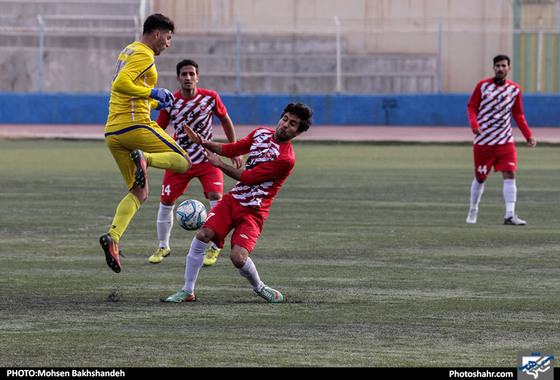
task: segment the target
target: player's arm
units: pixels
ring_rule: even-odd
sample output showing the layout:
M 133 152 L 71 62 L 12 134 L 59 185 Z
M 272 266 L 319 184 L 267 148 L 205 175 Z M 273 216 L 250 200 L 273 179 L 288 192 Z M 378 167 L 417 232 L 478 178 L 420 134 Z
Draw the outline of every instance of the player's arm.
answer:
M 117 92 L 133 97 L 146 98 L 151 98 L 150 107 L 159 110 L 170 104 L 174 99 L 172 93 L 165 89 L 160 88 L 156 89 L 136 84 L 136 80 L 147 70 L 154 64 L 153 58 L 146 54 L 139 52 L 133 52 L 123 64 L 121 59 L 119 64 L 120 68 L 112 84 L 112 89 Z
M 223 151 L 221 143 L 216 142 L 204 139 L 199 133 L 194 132 L 191 127 L 188 126 L 187 123 L 183 123 L 183 129 L 191 141 L 196 144 L 200 145 L 208 150 L 222 156 Z
M 228 157 L 230 158 L 243 155 L 249 153 L 251 146 L 252 138 L 254 131 L 244 138 L 235 142 L 236 143 L 223 144 L 205 139 L 199 134 L 195 132 L 185 123 L 183 125 L 183 129 L 189 138 L 193 143 L 198 144 L 205 148 L 207 157 L 210 163 L 215 166 L 221 168 L 220 163 L 215 158 L 213 154 L 208 154 L 208 152 L 212 152 L 218 155 Z M 240 173 L 242 170 L 236 167 Z M 233 178 L 237 178 L 236 174 Z
M 234 126 L 232 120 L 227 113 L 223 118 L 219 118 L 221 123 L 225 134 L 226 134 L 227 140 L 231 143 L 236 142 L 236 136 Z M 231 158 L 232 163 L 236 168 L 242 168 L 243 158 L 240 154 L 240 156 L 236 156 Z
M 236 142 L 236 136 L 234 126 L 229 114 L 226 114 L 223 118 L 219 118 L 222 125 L 223 129 L 229 143 L 230 142 L 231 143 Z
M 479 82 L 475 88 L 468 102 L 467 107 L 467 114 L 469 122 L 472 132 L 476 135 L 480 135 L 482 131 L 480 126 L 477 121 L 478 109 L 480 103 L 481 95 L 481 83 Z
M 281 159 L 262 163 L 251 169 L 243 171 L 240 176 L 239 180 L 246 185 L 251 185 L 273 180 L 278 177 L 293 169 L 295 162 L 291 160 Z
M 130 76 L 122 70 L 119 74 L 113 83 L 113 90 L 120 93 L 130 96 L 145 98 L 149 97 L 151 90 L 150 88 L 139 86 L 135 84 Z
M 207 152 L 207 158 L 210 164 L 220 169 L 223 173 L 232 178 L 239 181 L 241 178 L 244 171 L 243 169 L 232 166 L 227 164 L 222 161 L 218 155 Z
M 156 122 L 163 130 L 166 130 L 169 125 L 170 119 L 170 115 L 167 109 L 162 109 L 159 113 Z
M 512 116 L 517 126 L 520 130 L 526 139 L 528 146 L 532 147 L 536 146 L 536 140 L 533 135 L 526 121 L 523 110 L 521 93 L 520 91 L 512 108 Z
M 116 76 L 113 81 L 112 88 L 115 91 L 130 96 L 145 98 L 148 98 L 151 92 L 151 88 L 136 84 L 135 79 L 139 77 L 143 71 L 147 70 L 153 63 L 153 59 L 150 59 L 149 55 L 138 52 L 134 52 L 129 55 L 121 55 L 117 65 L 119 68 Z
M 273 180 L 277 177 L 291 170 L 293 167 L 294 162 L 287 160 L 278 160 L 266 162 L 258 165 L 252 169 L 248 170 L 239 169 L 225 163 L 217 155 L 209 153 L 208 158 L 209 162 L 214 166 L 220 169 L 226 175 L 247 185 L 252 185 Z

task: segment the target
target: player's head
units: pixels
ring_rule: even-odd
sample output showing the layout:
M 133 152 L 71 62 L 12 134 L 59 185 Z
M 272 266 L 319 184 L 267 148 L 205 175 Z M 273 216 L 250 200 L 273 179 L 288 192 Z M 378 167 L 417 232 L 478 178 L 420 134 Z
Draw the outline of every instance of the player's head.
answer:
M 176 68 L 177 76 L 181 75 L 180 74 L 181 68 L 183 68 L 185 66 L 193 66 L 195 69 L 197 75 L 199 74 L 198 69 L 199 68 L 198 64 L 195 60 L 189 59 L 185 59 L 177 63 Z
M 497 55 L 493 60 L 493 68 L 495 75 L 494 79 L 499 85 L 504 83 L 508 73 L 511 69 L 509 56 L 503 55 Z
M 290 103 L 285 107 L 276 129 L 274 136 L 274 140 L 278 142 L 286 142 L 298 136 L 309 129 L 313 121 L 312 119 L 313 111 L 310 107 L 302 103 Z
M 314 112 L 310 107 L 303 103 L 298 102 L 296 103 L 291 103 L 286 106 L 282 114 L 282 118 L 286 113 L 290 113 L 296 116 L 300 119 L 298 130 L 301 133 L 307 131 L 311 125 L 312 125 L 313 121 L 312 117 Z
M 175 29 L 174 22 L 169 18 L 161 14 L 157 13 L 148 16 L 143 25 L 143 35 L 147 35 L 152 33 L 157 30 L 163 33 L 169 32 L 174 33 Z
M 198 64 L 195 60 L 186 59 L 179 62 L 176 66 L 177 75 L 177 79 L 183 91 L 187 91 L 182 95 L 184 96 L 188 95 L 193 96 L 195 95 L 192 92 L 196 90 L 199 79 L 198 72 Z
M 510 58 L 506 55 L 501 54 L 496 56 L 493 59 L 493 63 L 495 66 L 498 62 L 502 61 L 506 61 L 507 62 L 507 66 L 510 66 Z
M 175 30 L 175 27 L 173 21 L 167 17 L 161 14 L 152 14 L 144 21 L 142 40 L 147 46 L 153 50 L 156 56 L 161 54 L 170 44 L 171 37 Z

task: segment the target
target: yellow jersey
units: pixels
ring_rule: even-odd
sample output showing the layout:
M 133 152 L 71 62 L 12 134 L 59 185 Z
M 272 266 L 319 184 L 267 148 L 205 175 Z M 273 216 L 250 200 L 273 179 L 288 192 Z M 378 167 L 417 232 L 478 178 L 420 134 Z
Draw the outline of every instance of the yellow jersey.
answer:
M 149 98 L 151 91 L 156 85 L 158 76 L 155 64 L 153 50 L 139 41 L 135 41 L 123 49 L 120 53 L 114 69 L 106 130 L 114 131 L 132 125 L 149 125 L 153 123 L 150 118 L 150 111 L 157 106 L 157 101 Z

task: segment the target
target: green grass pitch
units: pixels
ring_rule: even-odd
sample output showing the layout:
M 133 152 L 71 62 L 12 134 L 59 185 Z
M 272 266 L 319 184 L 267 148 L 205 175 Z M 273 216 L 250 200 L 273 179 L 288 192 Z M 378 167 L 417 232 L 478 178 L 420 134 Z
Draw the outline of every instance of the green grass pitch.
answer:
M 123 271 L 116 275 L 107 266 L 97 238 L 108 229 L 116 206 L 127 190 L 103 141 L 31 140 L 0 140 L 0 266 L 0 333 L 2 349 L 0 367 L 54 366 L 61 367 L 497 367 L 515 368 L 518 350 L 543 350 L 560 354 L 560 250 L 558 145 L 518 146 L 518 215 L 529 223 L 522 227 L 503 225 L 502 175 L 490 174 L 476 226 L 465 224 L 473 171 L 470 144 L 390 144 L 294 142 L 297 159 L 295 170 L 278 194 L 252 257 L 264 282 L 282 291 L 287 302 L 270 305 L 255 295 L 229 261 L 226 247 L 213 267 L 202 268 L 196 290 L 199 301 L 187 304 L 166 304 L 159 301 L 182 287 L 187 249 L 194 234 L 174 227 L 171 241 L 172 255 L 156 266 L 146 261 L 157 245 L 155 220 L 163 171 L 149 169 L 151 195 L 133 219 L 121 241 Z M 200 185 L 194 181 L 183 198 L 203 199 Z M 235 183 L 226 179 L 226 191 Z

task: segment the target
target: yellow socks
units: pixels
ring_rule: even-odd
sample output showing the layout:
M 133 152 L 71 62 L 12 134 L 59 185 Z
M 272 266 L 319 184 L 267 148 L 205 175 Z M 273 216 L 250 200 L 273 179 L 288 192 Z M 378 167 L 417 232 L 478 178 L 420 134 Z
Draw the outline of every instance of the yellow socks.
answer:
M 145 158 L 146 156 L 148 166 L 149 166 L 161 169 L 165 169 L 177 172 L 182 173 L 186 172 L 189 168 L 189 164 L 187 160 L 181 155 L 177 153 L 172 152 L 154 153 L 148 153 L 144 152 Z
M 117 207 L 116 211 L 111 228 L 109 232 L 110 236 L 118 243 L 120 238 L 126 229 L 133 217 L 140 207 L 140 203 L 136 196 L 130 193 L 123 198 Z
M 122 235 L 128 226 L 134 216 L 139 209 L 141 204 L 139 200 L 135 195 L 128 193 L 121 201 L 117 207 L 115 215 L 109 233 L 112 238 L 118 243 Z M 144 152 L 148 166 L 149 166 L 161 169 L 165 169 L 181 173 L 185 172 L 190 168 L 190 164 L 188 160 L 180 154 L 172 152 L 154 153 L 148 153 Z

